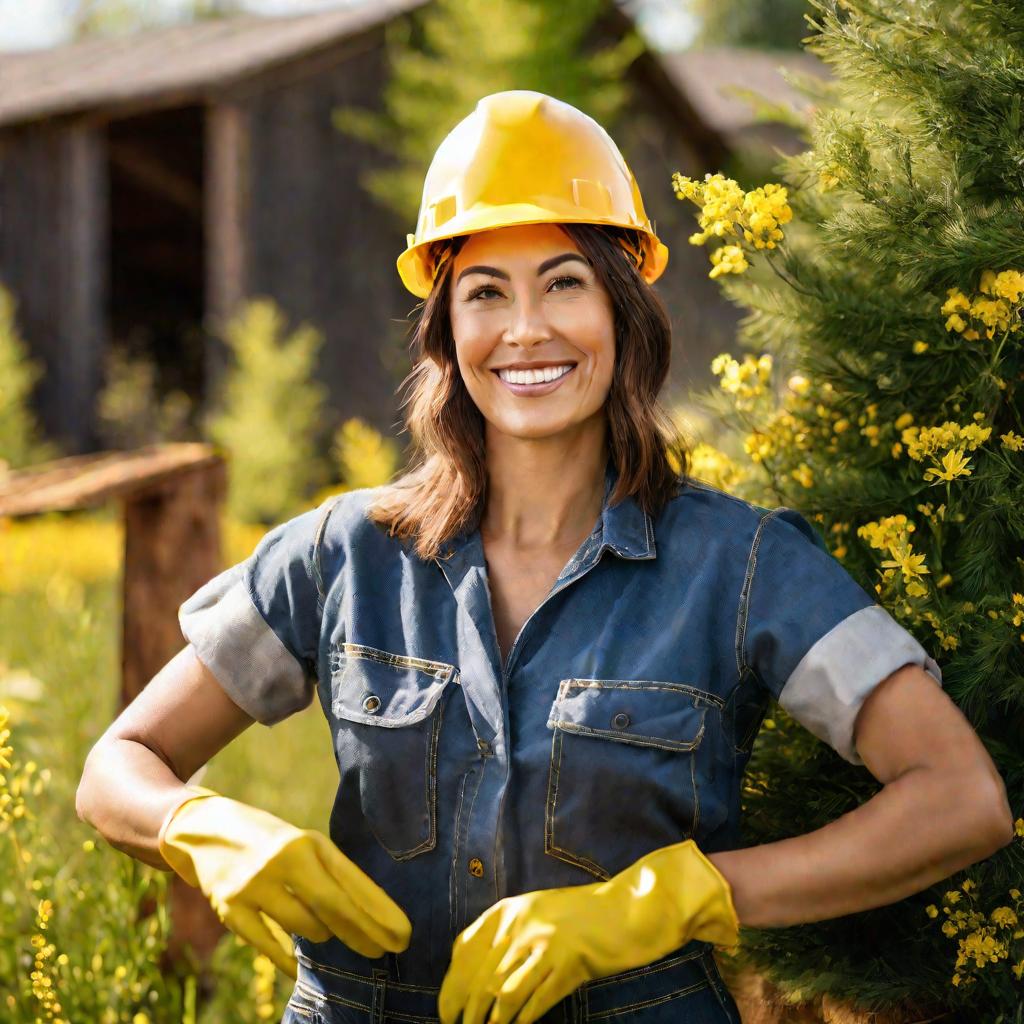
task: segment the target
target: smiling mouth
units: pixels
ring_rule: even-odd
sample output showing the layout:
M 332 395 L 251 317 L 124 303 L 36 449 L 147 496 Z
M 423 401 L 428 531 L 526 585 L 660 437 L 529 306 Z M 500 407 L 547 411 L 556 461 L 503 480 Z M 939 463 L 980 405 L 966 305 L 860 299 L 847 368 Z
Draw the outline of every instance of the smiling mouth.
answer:
M 576 364 L 568 361 L 562 364 L 550 364 L 537 368 L 521 367 L 517 368 L 505 367 L 499 368 L 494 371 L 503 380 L 509 383 L 524 384 L 546 383 L 559 377 L 570 371 Z
M 492 371 L 495 375 L 508 390 L 517 395 L 534 396 L 544 395 L 555 390 L 565 378 L 569 377 L 576 368 L 576 364 L 565 364 L 550 369 L 562 370 L 558 375 L 546 380 L 542 379 L 536 380 L 537 371 L 496 370 Z

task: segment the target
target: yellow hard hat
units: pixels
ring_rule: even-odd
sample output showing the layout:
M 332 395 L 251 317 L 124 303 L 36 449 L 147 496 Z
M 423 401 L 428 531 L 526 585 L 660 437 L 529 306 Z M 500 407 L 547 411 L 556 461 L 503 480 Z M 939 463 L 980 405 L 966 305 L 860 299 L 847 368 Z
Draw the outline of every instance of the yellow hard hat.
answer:
M 614 141 L 598 122 L 571 105 L 541 92 L 511 89 L 480 98 L 474 111 L 457 124 L 440 144 L 426 173 L 415 235 L 407 234 L 407 247 L 397 259 L 398 272 L 405 287 L 420 298 L 429 296 L 436 270 L 430 256 L 431 242 L 508 225 L 568 222 L 610 225 L 637 230 L 642 240 L 642 253 L 633 253 L 648 284 L 659 278 L 668 262 L 668 252 L 647 217 L 637 183 Z

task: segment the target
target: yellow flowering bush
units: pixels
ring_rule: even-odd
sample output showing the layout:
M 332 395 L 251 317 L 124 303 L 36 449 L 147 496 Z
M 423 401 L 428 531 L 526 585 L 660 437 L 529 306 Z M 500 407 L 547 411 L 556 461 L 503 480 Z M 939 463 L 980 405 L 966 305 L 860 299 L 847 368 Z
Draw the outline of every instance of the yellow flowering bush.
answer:
M 792 211 L 787 201 L 787 188 L 773 183 L 744 192 L 736 181 L 721 174 L 706 174 L 702 182 L 675 172 L 672 177 L 672 186 L 678 199 L 691 201 L 700 207 L 699 222 L 701 229 L 689 237 L 690 244 L 701 245 L 713 237 L 725 242 L 711 252 L 710 259 L 713 267 L 708 276 L 714 278 L 726 273 L 739 274 L 748 268 L 747 252 L 751 246 L 754 250 L 774 249 L 785 236 L 780 226 L 792 220 Z
M 741 484 L 747 475 L 744 468 L 724 452 L 705 442 L 698 442 L 690 451 L 690 475 L 726 491 L 732 491 Z
M 744 233 L 746 174 L 766 178 L 752 161 L 737 162 L 739 183 L 721 174 L 672 180 L 676 196 L 695 204 L 700 226 L 690 241 L 715 250 L 712 272 L 727 299 L 740 309 L 735 346 L 753 356 L 719 359 L 723 379 L 705 397 L 734 431 L 749 465 L 741 496 L 763 506 L 791 506 L 816 525 L 829 551 L 939 663 L 943 689 L 970 720 L 1003 780 L 1019 831 L 1023 780 L 1019 765 L 1024 704 L 1024 336 L 1024 272 L 1018 240 L 1024 236 L 1019 151 L 1004 140 L 1019 127 L 1020 88 L 1006 71 L 1024 60 L 1024 10 L 1018 5 L 938 2 L 895 5 L 840 0 L 815 6 L 815 34 L 802 42 L 836 73 L 826 88 L 808 87 L 807 148 L 772 160 L 769 174 L 789 191 L 750 199 L 777 203 L 779 216 L 766 209 L 767 234 Z M 943 901 L 954 880 L 935 881 L 933 890 L 837 919 L 805 922 L 795 929 L 744 929 L 742 965 L 765 974 L 793 1000 L 814 998 L 811 1017 L 844 1003 L 857 1016 L 1024 1024 L 1020 842 L 990 845 L 971 871 L 971 882 Z M 821 828 L 878 793 L 877 781 L 809 737 L 774 709 L 756 737 L 742 791 L 746 844 L 768 843 Z M 984 69 L 984 116 L 972 116 L 962 97 L 978 94 L 978 68 Z M 774 381 L 754 372 L 760 352 L 775 356 Z M 921 908 L 931 903 L 938 928 L 921 928 Z M 928 857 L 933 879 L 941 873 L 942 850 Z M 799 388 L 781 386 L 786 375 L 804 378 Z
M 146 1022 L 156 1001 L 180 1013 L 173 986 L 164 982 L 155 963 L 169 936 L 166 912 L 144 916 L 140 908 L 144 897 L 163 893 L 166 876 L 103 848 L 104 844 L 79 838 L 88 831 L 82 825 L 57 827 L 54 815 L 62 806 L 46 798 L 54 779 L 50 770 L 17 756 L 9 708 L 0 704 L 0 874 L 4 879 L 5 897 L 0 906 L 0 1019 L 65 1024 L 94 1021 L 104 1024 L 133 1024 L 142 1013 Z
M 991 341 L 997 331 L 1015 334 L 1024 326 L 1019 315 L 1024 295 L 1024 272 L 1010 269 L 997 273 L 989 268 L 982 273 L 978 288 L 980 292 L 971 299 L 956 287 L 949 288 L 940 312 L 947 317 L 945 325 L 947 331 L 955 331 L 967 340 L 978 340 L 982 334 Z
M 957 943 L 951 985 L 965 989 L 985 980 L 982 975 L 991 964 L 1009 965 L 1009 972 L 1018 984 L 1024 980 L 1024 902 L 1019 889 L 1013 886 L 1007 891 L 1008 901 L 995 894 L 983 903 L 977 882 L 968 876 L 958 889 L 947 890 L 943 896 L 941 909 L 933 903 L 925 907 L 926 916 L 934 920 L 942 919 L 940 927 L 943 935 Z M 1015 821 L 1015 838 L 1024 841 L 1024 817 Z M 994 984 L 999 985 L 998 979 L 993 979 Z

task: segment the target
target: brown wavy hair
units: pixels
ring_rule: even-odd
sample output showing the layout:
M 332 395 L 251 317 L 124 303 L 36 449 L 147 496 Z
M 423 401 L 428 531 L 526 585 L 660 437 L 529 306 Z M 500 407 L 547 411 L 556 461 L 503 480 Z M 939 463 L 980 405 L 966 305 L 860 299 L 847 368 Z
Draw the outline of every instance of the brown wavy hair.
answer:
M 484 444 L 484 419 L 465 386 L 457 361 L 450 319 L 449 284 L 455 259 L 469 235 L 436 242 L 430 253 L 438 269 L 430 295 L 423 302 L 411 327 L 412 369 L 398 389 L 408 393 L 401 403 L 410 440 L 406 472 L 385 486 L 367 509 L 367 517 L 388 529 L 390 535 L 414 540 L 415 553 L 426 561 L 438 556 L 447 541 L 479 523 L 486 499 L 487 480 Z M 692 462 L 687 442 L 657 398 L 670 369 L 671 320 L 661 300 L 638 273 L 644 264 L 639 233 L 631 229 L 582 223 L 558 224 L 589 260 L 613 300 L 616 362 L 606 403 L 608 448 L 619 477 L 609 501 L 612 505 L 631 495 L 653 517 L 675 495 Z

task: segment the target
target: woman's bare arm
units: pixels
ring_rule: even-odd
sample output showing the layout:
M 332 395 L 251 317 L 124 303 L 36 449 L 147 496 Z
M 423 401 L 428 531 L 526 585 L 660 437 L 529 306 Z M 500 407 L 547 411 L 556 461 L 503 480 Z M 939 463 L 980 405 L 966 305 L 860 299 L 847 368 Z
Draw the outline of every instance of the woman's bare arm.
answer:
M 158 850 L 157 835 L 165 816 L 184 796 L 187 781 L 221 749 L 256 721 L 231 701 L 208 668 L 198 658 L 188 645 L 169 661 L 100 737 L 87 756 L 76 795 L 76 810 L 80 819 L 92 825 L 114 847 L 152 866 L 169 870 Z
M 959 708 L 919 665 L 905 665 L 878 685 L 862 706 L 856 725 L 856 748 L 868 769 L 884 786 L 867 802 L 811 833 L 744 849 L 712 853 L 709 858 L 731 884 L 736 911 L 743 926 L 767 928 L 824 920 L 893 903 L 992 855 L 1013 839 L 1013 823 L 1004 783 L 980 740 Z

